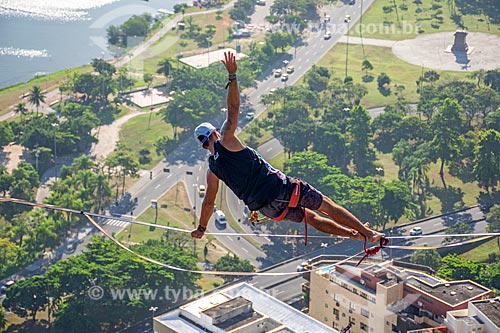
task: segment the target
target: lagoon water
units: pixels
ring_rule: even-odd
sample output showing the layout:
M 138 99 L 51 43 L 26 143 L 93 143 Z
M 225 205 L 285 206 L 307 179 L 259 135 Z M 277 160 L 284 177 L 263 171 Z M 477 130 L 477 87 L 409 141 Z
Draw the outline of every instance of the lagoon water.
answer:
M 172 10 L 175 4 L 189 2 L 185 0 L 34 0 L 0 0 L 0 88 L 27 81 L 37 75 L 50 73 L 67 68 L 75 67 L 90 63 L 92 58 L 101 57 L 108 59 L 113 56 L 108 49 L 106 39 L 106 29 L 111 25 L 119 25 L 132 16 L 148 12 L 154 15 L 160 8 Z

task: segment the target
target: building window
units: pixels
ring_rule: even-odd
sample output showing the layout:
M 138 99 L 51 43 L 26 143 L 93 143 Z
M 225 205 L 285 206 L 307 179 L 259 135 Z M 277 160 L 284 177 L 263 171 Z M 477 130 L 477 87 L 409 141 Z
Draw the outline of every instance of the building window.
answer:
M 338 329 L 338 323 L 336 322 L 333 323 L 333 328 L 336 329 Z
M 366 323 L 360 322 L 360 326 L 361 330 L 366 331 L 368 331 L 368 325 L 364 324 Z
M 325 308 L 328 308 L 328 304 L 326 302 L 325 304 Z
M 349 310 L 353 310 L 352 311 L 356 310 L 356 306 L 355 303 L 351 302 L 350 302 L 349 306 Z
M 353 317 L 349 316 L 349 322 L 350 322 L 354 325 L 356 321 L 357 320 Z
M 339 310 L 337 309 L 333 309 L 333 314 L 338 317 L 339 315 Z
M 329 292 L 326 288 L 325 293 L 328 294 L 329 294 Z
M 340 303 L 341 298 L 340 294 L 335 294 L 334 299 L 337 303 Z
M 328 320 L 328 318 L 326 317 L 324 317 L 324 321 L 327 322 Z
M 367 318 L 369 317 L 369 311 L 367 309 L 361 308 L 361 315 L 362 315 Z

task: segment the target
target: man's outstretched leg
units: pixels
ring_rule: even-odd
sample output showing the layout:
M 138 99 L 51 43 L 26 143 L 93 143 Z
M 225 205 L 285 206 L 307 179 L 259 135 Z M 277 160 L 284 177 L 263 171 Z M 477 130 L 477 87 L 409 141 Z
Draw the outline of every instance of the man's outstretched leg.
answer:
M 335 203 L 329 198 L 323 195 L 323 200 L 318 210 L 319 211 L 325 214 L 342 226 L 352 229 L 356 230 L 360 234 L 358 239 L 364 239 L 365 236 L 370 242 L 379 242 L 383 234 L 375 231 L 371 229 L 366 225 L 364 224 L 345 208 Z M 308 219 L 308 223 L 314 226 Z
M 321 216 L 317 213 L 308 209 L 305 209 L 305 218 L 308 224 L 312 226 L 316 229 L 325 233 L 358 240 L 364 240 L 364 236 L 354 229 L 343 226 L 329 218 Z

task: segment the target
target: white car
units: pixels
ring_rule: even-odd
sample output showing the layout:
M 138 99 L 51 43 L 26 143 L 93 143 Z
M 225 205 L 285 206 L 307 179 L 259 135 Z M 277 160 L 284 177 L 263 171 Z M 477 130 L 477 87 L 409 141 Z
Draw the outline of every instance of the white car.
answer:
M 249 121 L 254 119 L 255 113 L 253 112 L 249 112 L 245 115 L 245 119 Z
M 221 228 L 225 228 L 227 225 L 227 221 L 224 212 L 218 209 L 215 212 L 215 221 L 217 225 Z
M 332 37 L 331 32 L 327 31 L 324 35 L 324 40 L 328 40 Z
M 199 184 L 199 195 L 200 197 L 204 197 L 206 192 L 206 188 L 205 185 L 201 184 L 200 186 Z
M 415 227 L 410 230 L 410 234 L 411 236 L 420 235 L 422 234 L 422 228 L 420 227 Z

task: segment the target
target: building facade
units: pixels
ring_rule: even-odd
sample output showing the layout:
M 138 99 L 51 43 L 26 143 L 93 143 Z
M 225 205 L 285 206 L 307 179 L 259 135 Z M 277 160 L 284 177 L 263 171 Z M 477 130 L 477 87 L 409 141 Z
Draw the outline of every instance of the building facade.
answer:
M 377 263 L 356 267 L 350 264 L 345 264 L 338 266 L 325 266 L 311 273 L 309 288 L 309 305 L 310 315 L 327 325 L 336 329 L 340 330 L 350 324 L 350 333 L 374 332 L 375 333 L 404 332 L 443 325 L 448 312 L 463 309 L 467 309 L 469 302 L 478 301 L 490 298 L 492 294 L 490 290 L 472 281 L 444 281 L 424 273 L 394 266 L 391 261 Z

